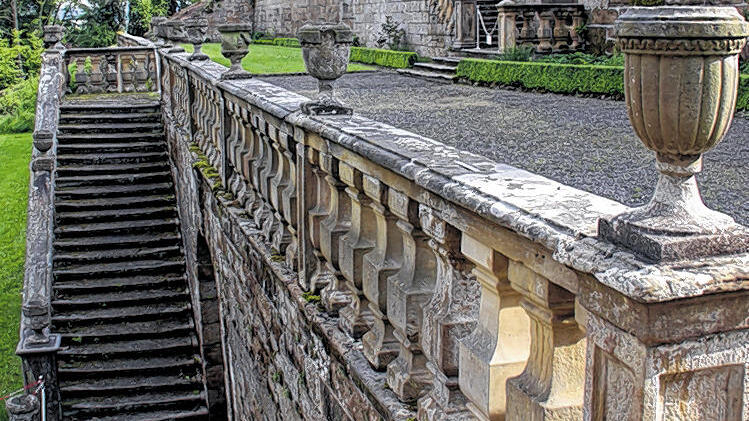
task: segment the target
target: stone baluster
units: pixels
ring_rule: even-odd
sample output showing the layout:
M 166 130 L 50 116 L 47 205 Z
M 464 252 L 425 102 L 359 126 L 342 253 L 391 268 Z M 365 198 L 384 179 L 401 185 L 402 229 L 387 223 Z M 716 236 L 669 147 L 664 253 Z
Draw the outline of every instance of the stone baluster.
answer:
M 536 36 L 534 33 L 532 24 L 535 19 L 536 13 L 532 11 L 522 11 L 521 14 L 522 20 L 522 24 L 521 28 L 519 32 L 519 40 L 522 45 L 532 44 L 533 40 Z
M 258 115 L 257 120 L 257 128 L 256 135 L 260 152 L 259 159 L 257 159 L 253 180 L 258 194 L 254 216 L 255 222 L 258 228 L 262 228 L 267 220 L 272 215 L 270 206 L 267 201 L 268 197 L 269 180 L 274 172 L 275 163 L 273 161 L 273 155 L 271 146 L 268 138 L 266 134 L 266 121 Z
M 369 303 L 369 308 L 373 315 L 373 321 L 371 330 L 362 336 L 363 352 L 370 363 L 376 370 L 384 370 L 391 361 L 397 356 L 399 349 L 399 344 L 395 337 L 387 315 L 388 278 L 399 270 L 403 262 L 403 252 L 402 237 L 396 226 L 397 217 L 390 212 L 385 205 L 388 199 L 388 189 L 376 178 L 364 175 L 363 180 L 364 193 L 371 199 L 370 205 L 376 219 L 376 231 L 375 248 L 363 258 L 362 290 Z
M 387 305 L 388 317 L 394 328 L 394 334 L 400 345 L 398 357 L 387 366 L 387 377 L 388 385 L 403 402 L 412 402 L 424 395 L 433 381 L 431 374 L 426 367 L 426 359 L 420 347 L 420 338 L 423 320 L 423 308 L 433 295 L 436 278 L 436 260 L 434 254 L 428 244 L 428 237 L 419 228 L 418 203 L 412 200 L 404 194 L 391 189 L 388 198 L 389 209 L 399 218 L 396 224 L 401 233 L 403 241 L 403 264 L 396 274 L 388 278 Z
M 522 374 L 509 380 L 507 384 L 507 420 L 516 421 L 524 420 L 531 421 L 570 419 L 578 420 L 582 418 L 586 342 L 584 333 L 580 329 L 575 320 L 575 296 L 518 262 L 510 261 L 508 276 L 513 288 L 522 295 L 521 304 L 530 318 L 530 353 L 528 362 Z
M 552 23 L 554 19 L 554 13 L 550 10 L 545 10 L 538 12 L 539 25 L 537 33 L 537 38 L 538 44 L 535 50 L 539 53 L 548 53 L 552 51 L 552 44 L 551 44 L 553 32 L 552 31 Z
M 235 197 L 236 203 L 240 206 L 244 206 L 246 198 L 246 193 L 247 183 L 242 181 L 246 176 L 242 167 L 244 161 L 244 157 L 247 153 L 246 132 L 246 122 L 242 116 L 243 109 L 238 103 L 231 101 L 226 101 L 226 111 L 229 130 L 227 134 L 227 158 L 233 169 L 229 188 Z
M 291 236 L 288 229 L 288 223 L 283 214 L 283 192 L 288 188 L 291 181 L 291 168 L 290 155 L 288 151 L 290 135 L 274 128 L 271 132 L 273 136 L 273 146 L 278 164 L 277 172 L 271 182 L 271 202 L 275 211 L 274 216 L 274 226 L 271 237 L 272 248 L 281 254 L 285 254 L 288 246 L 291 241 Z
M 253 222 L 257 228 L 260 221 L 254 218 L 255 213 L 262 207 L 262 199 L 258 187 L 259 186 L 258 177 L 263 165 L 263 154 L 262 141 L 257 126 L 259 118 L 257 115 L 251 115 L 251 128 L 249 132 L 250 152 L 245 164 L 249 186 L 248 193 L 248 199 L 245 206 L 248 213 L 253 216 Z
M 553 36 L 553 41 L 552 52 L 559 52 L 568 51 L 570 48 L 570 28 L 567 24 L 567 20 L 569 16 L 569 12 L 561 9 L 554 9 L 552 12 L 554 21 Z
M 308 150 L 308 160 L 311 165 L 311 177 L 313 181 L 315 195 L 314 206 L 307 212 L 309 220 L 308 225 L 312 250 L 314 270 L 309 279 L 308 291 L 316 292 L 327 286 L 330 282 L 333 275 L 328 270 L 328 266 L 321 251 L 321 236 L 322 222 L 328 215 L 331 198 L 331 193 L 328 185 L 325 179 L 325 173 L 321 168 L 322 157 L 327 155 L 327 153 L 310 148 Z
M 581 49 L 584 46 L 585 38 L 577 31 L 585 25 L 585 20 L 583 16 L 583 10 L 579 9 L 574 9 L 572 13 L 572 24 L 569 28 L 571 40 L 570 49 L 574 51 Z
M 511 288 L 508 278 L 508 270 L 509 262 L 507 258 L 475 238 L 463 233 L 461 239 L 461 253 L 476 266 L 472 271 L 481 286 L 481 296 L 477 329 L 460 341 L 459 366 L 459 381 L 460 389 L 469 400 L 467 407 L 478 420 L 503 420 L 506 413 L 506 380 L 521 373 L 529 355 L 530 337 L 528 316 L 520 306 L 520 295 Z
M 424 310 L 424 319 L 421 340 L 421 347 L 428 360 L 427 367 L 434 379 L 431 391 L 418 402 L 418 418 L 423 421 L 444 420 L 468 420 L 473 418 L 466 406 L 467 400 L 459 388 L 459 341 L 475 328 L 478 316 L 480 292 L 475 277 L 468 275 L 469 266 L 460 253 L 460 232 L 448 224 L 432 209 L 424 205 L 419 205 L 421 227 L 430 238 L 429 243 L 437 262 L 437 277 L 435 291 Z
M 287 173 L 288 184 L 281 194 L 283 216 L 287 224 L 290 241 L 286 251 L 286 262 L 289 267 L 293 268 L 297 268 L 297 258 L 299 251 L 299 238 L 297 214 L 297 177 L 296 152 L 297 143 L 293 136 L 288 136 L 288 144 L 283 153 L 285 162 L 288 168 L 288 175 Z
M 329 154 L 321 155 L 321 167 L 326 174 L 325 178 L 330 194 L 329 206 L 327 216 L 320 224 L 320 249 L 326 261 L 327 271 L 331 274 L 330 281 L 323 290 L 321 294 L 322 302 L 327 312 L 332 315 L 337 315 L 339 310 L 347 305 L 351 299 L 349 291 L 345 286 L 345 280 L 341 274 L 339 265 L 340 249 L 340 240 L 351 227 L 351 205 L 349 197 L 345 192 L 346 185 L 340 181 L 339 168 L 339 160 Z
M 76 66 L 75 75 L 75 84 L 74 88 L 73 93 L 87 93 L 86 86 L 88 82 L 88 74 L 85 69 L 86 57 L 82 56 L 77 56 L 75 59 Z
M 342 161 L 339 172 L 342 180 L 347 186 L 345 191 L 349 197 L 351 205 L 351 228 L 340 240 L 340 269 L 342 274 L 346 279 L 346 286 L 350 292 L 351 302 L 340 312 L 339 327 L 354 338 L 360 338 L 371 326 L 373 315 L 369 308 L 369 303 L 363 295 L 362 288 L 363 264 L 364 256 L 374 248 L 376 235 L 376 221 L 373 209 L 369 205 L 371 200 L 363 192 L 363 180 L 362 173 Z

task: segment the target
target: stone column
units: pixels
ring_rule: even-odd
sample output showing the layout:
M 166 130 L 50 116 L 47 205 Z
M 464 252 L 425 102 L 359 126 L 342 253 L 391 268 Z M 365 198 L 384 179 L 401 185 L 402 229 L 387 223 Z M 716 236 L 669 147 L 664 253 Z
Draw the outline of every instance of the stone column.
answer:
M 375 248 L 363 257 L 363 265 L 362 288 L 365 298 L 369 301 L 369 308 L 373 315 L 373 321 L 371 330 L 362 336 L 363 352 L 370 363 L 376 370 L 384 370 L 387 366 L 398 354 L 399 345 L 393 333 L 393 328 L 388 319 L 387 308 L 388 286 L 387 279 L 398 271 L 403 262 L 402 243 L 402 238 L 396 227 L 397 218 L 388 209 L 385 205 L 388 200 L 388 188 L 377 179 L 366 175 L 363 178 L 363 187 L 366 195 L 372 200 L 370 204 L 376 219 L 376 233 Z
M 585 335 L 579 328 L 574 317 L 574 296 L 570 293 L 517 262 L 511 261 L 509 266 L 508 277 L 513 288 L 522 295 L 521 304 L 530 317 L 530 355 L 523 373 L 507 382 L 507 420 L 517 421 L 578 420 L 582 418 L 582 411 L 585 361 Z
M 506 413 L 506 380 L 521 373 L 528 359 L 530 343 L 529 318 L 519 304 L 520 298 L 519 294 L 511 288 L 507 275 L 509 262 L 507 258 L 464 232 L 461 239 L 461 253 L 475 265 L 472 272 L 480 283 L 481 294 L 478 325 L 472 333 L 460 340 L 459 369 L 459 381 L 460 389 L 469 399 L 467 406 L 478 420 L 503 420 Z
M 453 49 L 475 48 L 476 44 L 476 17 L 476 5 L 475 1 L 467 0 L 455 0 L 455 12 L 454 14 L 456 23 L 455 30 L 455 39 L 452 45 Z

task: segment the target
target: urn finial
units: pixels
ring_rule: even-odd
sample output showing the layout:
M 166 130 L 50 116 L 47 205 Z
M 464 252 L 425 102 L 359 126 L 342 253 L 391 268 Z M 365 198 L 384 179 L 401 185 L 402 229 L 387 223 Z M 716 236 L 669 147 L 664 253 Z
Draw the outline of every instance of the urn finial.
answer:
M 250 78 L 251 74 L 243 69 L 241 63 L 242 59 L 246 56 L 252 40 L 251 31 L 252 26 L 249 24 L 224 24 L 217 27 L 222 37 L 222 47 L 221 54 L 231 61 L 231 68 L 221 75 L 222 80 L 233 79 L 241 79 Z
M 310 75 L 318 79 L 319 90 L 317 98 L 312 101 L 304 103 L 301 108 L 304 113 L 310 115 L 351 115 L 353 110 L 345 106 L 335 98 L 334 85 L 336 80 L 346 73 L 349 61 L 350 47 L 353 42 L 353 34 L 349 27 L 342 23 L 335 24 L 323 23 L 305 24 L 298 32 L 298 37 L 302 48 L 305 65 Z
M 187 59 L 191 61 L 199 61 L 208 60 L 209 56 L 201 52 L 202 44 L 206 41 L 208 23 L 206 18 L 197 18 L 186 21 L 184 25 L 187 41 L 193 45 L 194 51 Z
M 629 118 L 637 135 L 646 147 L 655 152 L 659 177 L 653 197 L 647 205 L 607 220 L 599 220 L 599 236 L 626 247 L 645 258 L 655 261 L 680 260 L 749 251 L 749 229 L 738 224 L 728 216 L 707 208 L 701 198 L 695 176 L 702 170 L 702 155 L 722 140 L 732 120 L 735 108 L 739 75 L 738 56 L 749 32 L 749 26 L 734 7 L 663 6 L 659 7 L 632 7 L 616 21 L 618 44 L 625 55 L 625 97 Z
M 61 41 L 62 41 L 64 33 L 64 27 L 60 25 L 46 25 L 43 29 L 43 39 L 44 47 L 49 50 L 61 50 L 65 49 L 65 48 Z

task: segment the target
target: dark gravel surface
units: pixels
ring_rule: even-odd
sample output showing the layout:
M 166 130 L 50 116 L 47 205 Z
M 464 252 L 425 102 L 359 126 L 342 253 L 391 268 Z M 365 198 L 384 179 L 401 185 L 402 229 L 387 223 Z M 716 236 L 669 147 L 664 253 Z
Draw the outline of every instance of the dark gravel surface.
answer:
M 437 83 L 386 72 L 346 74 L 338 83 L 339 97 L 361 115 L 429 137 L 468 151 L 539 174 L 572 186 L 634 206 L 645 204 L 653 191 L 657 176 L 654 167 L 654 153 L 646 149 L 636 137 L 627 118 L 624 101 L 617 101 Z M 737 115 L 725 140 L 704 156 L 704 170 L 699 179 L 704 200 L 711 207 L 731 215 L 740 223 L 749 226 L 749 119 Z M 275 76 L 262 79 L 307 96 L 316 94 L 316 81 L 308 76 Z

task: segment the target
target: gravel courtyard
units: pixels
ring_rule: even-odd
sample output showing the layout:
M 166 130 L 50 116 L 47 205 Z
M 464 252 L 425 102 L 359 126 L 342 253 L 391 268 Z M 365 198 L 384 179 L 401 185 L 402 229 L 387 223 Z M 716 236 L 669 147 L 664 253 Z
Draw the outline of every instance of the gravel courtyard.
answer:
M 634 206 L 647 202 L 655 185 L 657 174 L 654 167 L 654 154 L 645 148 L 634 134 L 627 117 L 624 101 L 616 101 L 437 83 L 399 75 L 392 72 L 346 74 L 338 83 L 340 97 L 359 114 L 435 139 L 456 147 L 551 178 L 566 184 Z M 740 224 L 749 225 L 749 119 L 737 115 L 728 134 L 721 144 L 704 156 L 704 170 L 699 179 L 704 200 L 711 207 L 732 215 Z M 274 76 L 261 79 L 307 96 L 316 94 L 316 80 L 308 76 Z

